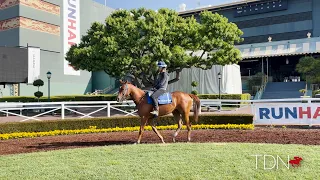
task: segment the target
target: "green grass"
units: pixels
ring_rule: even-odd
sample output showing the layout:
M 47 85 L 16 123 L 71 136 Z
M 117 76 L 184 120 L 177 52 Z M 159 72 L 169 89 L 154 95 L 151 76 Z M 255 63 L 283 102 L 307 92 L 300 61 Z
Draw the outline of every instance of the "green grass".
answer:
M 0 156 L 1 167 L 0 170 L 0 179 L 25 179 L 92 179 L 180 179 L 269 179 L 315 179 L 320 172 L 320 146 L 288 145 L 262 144 L 210 143 L 203 144 L 191 143 L 186 144 L 182 143 L 164 145 L 156 144 L 129 145 L 100 147 L 65 150 L 4 156 Z M 301 164 L 301 167 L 287 169 L 280 163 L 279 169 L 267 170 L 263 170 L 263 159 L 259 159 L 257 170 L 254 154 L 265 154 L 278 155 L 284 159 L 289 155 L 291 159 L 294 156 L 299 156 L 304 159 Z

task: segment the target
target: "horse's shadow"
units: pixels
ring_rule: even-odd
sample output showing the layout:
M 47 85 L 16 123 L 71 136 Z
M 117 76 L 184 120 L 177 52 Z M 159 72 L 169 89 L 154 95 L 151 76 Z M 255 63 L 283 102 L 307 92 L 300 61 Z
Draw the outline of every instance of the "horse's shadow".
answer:
M 61 142 L 43 143 L 39 143 L 38 145 L 26 146 L 26 148 L 35 149 L 56 149 L 78 147 L 89 147 L 102 146 L 121 145 L 133 144 L 136 142 L 130 141 L 100 141 L 96 142 Z

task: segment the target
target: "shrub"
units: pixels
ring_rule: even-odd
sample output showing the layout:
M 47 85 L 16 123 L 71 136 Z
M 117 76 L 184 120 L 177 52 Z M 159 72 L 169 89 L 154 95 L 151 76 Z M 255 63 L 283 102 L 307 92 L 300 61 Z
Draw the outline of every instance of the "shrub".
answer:
M 34 93 L 35 97 L 39 98 L 43 96 L 43 93 L 40 91 L 38 91 Z
M 42 86 L 44 85 L 44 82 L 40 79 L 38 79 L 33 82 L 33 86 L 39 86 L 37 87 Z
M 191 94 L 198 95 L 198 91 L 197 90 L 193 90 L 191 93 Z
M 192 87 L 197 87 L 198 86 L 198 82 L 197 81 L 193 81 L 191 84 Z
M 102 118 L 80 119 L 58 120 L 54 120 L 38 122 L 39 121 L 31 122 L 26 122 L 6 123 L 0 124 L 0 133 L 27 132 L 43 132 L 57 130 L 68 130 L 85 129 L 91 126 L 95 126 L 100 129 L 105 128 L 110 128 L 121 127 L 119 128 L 127 127 L 131 127 L 140 126 L 140 118 L 135 116 L 130 117 L 118 117 Z M 253 115 L 247 114 L 230 114 L 220 115 L 216 114 L 214 115 L 200 115 L 199 120 L 197 124 L 213 124 L 211 125 L 220 124 L 253 124 Z M 173 125 L 177 123 L 172 116 L 165 116 L 160 118 L 157 122 L 157 126 Z M 190 120 L 192 124 L 196 124 L 193 120 L 193 116 L 190 116 Z
M 320 89 L 316 90 L 314 90 L 313 92 L 313 96 L 314 98 L 316 94 L 320 94 Z

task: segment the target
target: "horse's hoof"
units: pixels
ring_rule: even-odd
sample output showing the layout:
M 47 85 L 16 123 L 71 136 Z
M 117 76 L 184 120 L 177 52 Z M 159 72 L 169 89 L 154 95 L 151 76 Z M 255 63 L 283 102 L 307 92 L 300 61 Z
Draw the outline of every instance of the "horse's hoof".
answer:
M 173 140 L 174 144 L 176 141 L 174 137 Z

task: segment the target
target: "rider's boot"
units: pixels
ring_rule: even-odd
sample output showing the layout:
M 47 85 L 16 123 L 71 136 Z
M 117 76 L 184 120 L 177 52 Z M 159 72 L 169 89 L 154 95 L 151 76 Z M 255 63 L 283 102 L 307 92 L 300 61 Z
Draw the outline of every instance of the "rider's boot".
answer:
M 159 115 L 159 107 L 157 106 L 153 109 L 155 110 L 150 113 L 154 115 L 157 116 Z

